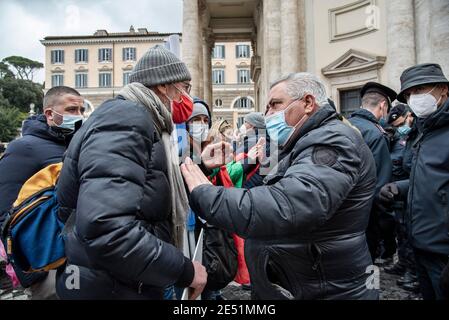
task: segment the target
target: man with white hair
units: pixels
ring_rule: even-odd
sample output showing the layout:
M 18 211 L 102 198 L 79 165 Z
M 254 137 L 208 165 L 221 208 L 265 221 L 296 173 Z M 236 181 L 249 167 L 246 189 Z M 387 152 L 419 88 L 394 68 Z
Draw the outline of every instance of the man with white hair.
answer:
M 251 279 L 254 299 L 379 299 L 371 268 L 372 262 L 367 245 L 365 234 L 376 183 L 376 171 L 373 157 L 358 131 L 339 120 L 335 109 L 328 104 L 325 88 L 319 79 L 309 73 L 296 73 L 283 78 L 272 85 L 265 117 L 267 130 L 271 138 L 278 144 L 280 149 L 278 166 L 265 178 L 264 185 L 249 190 L 241 189 L 228 189 L 212 186 L 199 168 L 188 159 L 182 166 L 182 171 L 190 192 L 190 203 L 193 210 L 200 216 L 215 226 L 231 231 L 246 239 L 245 253 Z

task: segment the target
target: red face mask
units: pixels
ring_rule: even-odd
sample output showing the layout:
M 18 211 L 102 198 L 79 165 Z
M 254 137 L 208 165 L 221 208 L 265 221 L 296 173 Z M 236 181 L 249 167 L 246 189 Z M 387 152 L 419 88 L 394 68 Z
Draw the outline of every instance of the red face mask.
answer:
M 191 115 L 193 111 L 193 101 L 191 97 L 184 93 L 181 96 L 181 101 L 179 102 L 172 100 L 171 106 L 172 108 L 171 112 L 173 121 L 176 124 L 180 124 L 186 122 Z

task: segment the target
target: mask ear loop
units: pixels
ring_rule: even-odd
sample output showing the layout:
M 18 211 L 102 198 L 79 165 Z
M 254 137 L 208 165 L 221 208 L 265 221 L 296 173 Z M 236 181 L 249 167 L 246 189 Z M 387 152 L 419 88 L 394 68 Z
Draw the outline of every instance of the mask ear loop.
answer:
M 170 108 L 172 108 L 172 104 L 174 101 L 174 99 L 170 98 L 168 94 L 168 88 L 166 86 L 167 90 L 167 93 L 164 94 L 164 96 L 168 99 L 170 104 Z M 178 103 L 182 102 L 182 97 L 181 99 Z M 176 86 L 173 85 L 175 88 L 179 90 Z M 173 84 L 168 84 L 168 86 L 172 85 Z M 170 112 L 172 111 L 171 109 Z
M 284 147 L 288 144 L 299 128 L 303 126 L 306 121 L 310 118 L 307 114 L 304 114 L 303 116 L 296 125 L 293 126 L 293 130 L 291 134 L 286 141 L 282 146 L 283 147 Z M 299 101 L 303 99 L 304 97 L 303 98 L 299 98 L 292 102 L 292 104 L 297 101 Z M 287 111 L 291 106 L 291 105 L 284 110 Z
M 440 97 L 437 102 L 437 107 L 439 105 L 442 99 L 442 95 L 443 96 L 441 93 Z M 432 90 L 431 92 L 438 86 L 436 85 Z
M 54 120 L 51 120 L 55 126 L 59 126 L 58 127 L 63 124 L 64 120 L 64 119 L 63 115 L 59 113 L 52 109 L 52 112 L 56 113 L 58 115 L 62 118 L 62 123 L 58 125 Z

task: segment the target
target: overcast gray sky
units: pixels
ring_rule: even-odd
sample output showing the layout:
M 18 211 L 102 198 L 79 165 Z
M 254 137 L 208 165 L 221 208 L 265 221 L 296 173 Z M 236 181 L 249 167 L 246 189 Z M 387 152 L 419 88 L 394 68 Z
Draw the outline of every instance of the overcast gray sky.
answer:
M 165 32 L 182 32 L 182 0 L 0 0 L 0 60 L 10 55 L 20 55 L 37 61 L 44 62 L 44 48 L 39 41 L 46 36 L 73 35 L 81 35 L 92 34 L 98 29 L 105 29 L 111 32 L 126 32 L 132 24 L 135 28 L 144 27 L 150 31 Z M 36 76 L 35 81 L 44 82 L 44 72 L 42 71 Z

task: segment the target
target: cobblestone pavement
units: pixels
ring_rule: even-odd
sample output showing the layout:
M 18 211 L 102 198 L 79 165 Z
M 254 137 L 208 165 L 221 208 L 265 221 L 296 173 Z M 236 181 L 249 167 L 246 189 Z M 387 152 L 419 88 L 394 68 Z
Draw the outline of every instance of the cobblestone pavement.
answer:
M 420 294 L 418 294 L 406 291 L 397 286 L 396 282 L 399 278 L 399 276 L 390 275 L 384 272 L 382 266 L 380 269 L 380 300 L 421 300 Z M 236 283 L 231 283 L 228 287 L 223 290 L 223 295 L 225 299 L 230 300 L 250 300 L 250 292 L 248 291 L 242 290 L 240 285 Z
M 419 294 L 411 293 L 403 290 L 396 285 L 396 280 L 400 277 L 387 274 L 388 273 L 383 272 L 381 267 L 380 282 L 381 300 L 420 300 Z M 5 275 L 4 270 L 4 266 L 2 263 L 0 273 L 0 300 L 29 300 L 30 296 L 28 291 L 21 288 L 12 289 L 9 279 Z M 231 283 L 228 287 L 223 290 L 223 295 L 226 300 L 250 300 L 250 291 L 241 290 L 241 286 L 236 283 Z

